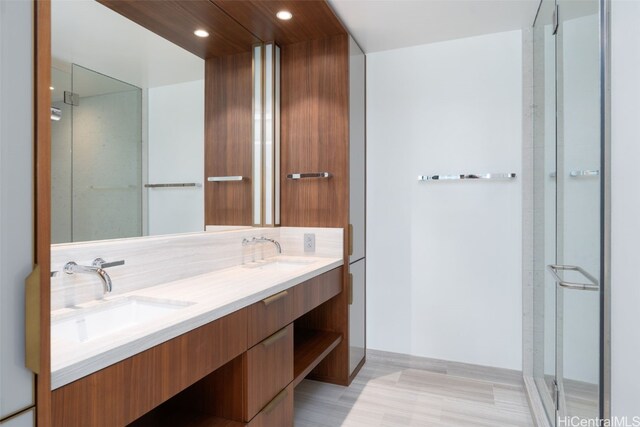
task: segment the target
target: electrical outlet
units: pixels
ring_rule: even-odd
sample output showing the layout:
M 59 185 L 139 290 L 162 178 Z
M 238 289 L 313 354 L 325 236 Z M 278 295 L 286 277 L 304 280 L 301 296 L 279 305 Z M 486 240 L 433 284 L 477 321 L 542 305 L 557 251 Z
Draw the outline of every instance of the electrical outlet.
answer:
M 315 234 L 304 234 L 304 252 L 315 252 Z

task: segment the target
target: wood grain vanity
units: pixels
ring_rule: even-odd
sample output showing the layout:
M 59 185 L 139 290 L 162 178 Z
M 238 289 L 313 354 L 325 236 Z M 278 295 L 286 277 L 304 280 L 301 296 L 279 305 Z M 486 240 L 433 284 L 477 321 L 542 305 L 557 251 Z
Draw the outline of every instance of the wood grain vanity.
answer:
M 240 425 L 261 426 L 280 426 L 293 425 L 293 388 L 344 339 L 337 330 L 309 328 L 310 320 L 342 293 L 343 267 L 338 267 L 145 351 L 53 391 L 53 425 L 63 427 L 116 426 L 195 425 L 206 420 L 209 426 Z

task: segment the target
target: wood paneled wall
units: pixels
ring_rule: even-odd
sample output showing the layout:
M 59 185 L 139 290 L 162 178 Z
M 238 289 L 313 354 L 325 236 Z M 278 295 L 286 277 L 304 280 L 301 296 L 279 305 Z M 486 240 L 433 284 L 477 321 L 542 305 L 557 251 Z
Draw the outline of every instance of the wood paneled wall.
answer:
M 51 0 L 42 0 L 34 3 L 35 39 L 34 53 L 35 79 L 35 118 L 34 129 L 35 163 L 34 214 L 35 246 L 34 261 L 40 268 L 40 315 L 39 344 L 40 350 L 39 371 L 36 377 L 36 424 L 41 427 L 49 427 L 51 423 L 51 385 L 50 330 L 51 307 L 50 270 L 51 218 L 51 92 L 50 88 L 51 82 Z
M 318 39 L 346 33 L 345 29 L 328 4 L 325 0 L 245 0 L 241 1 L 235 0 L 210 0 L 217 6 L 260 39 L 267 42 L 273 41 L 282 46 L 309 40 Z M 277 11 L 286 10 L 293 14 L 293 18 L 287 22 L 276 18 Z
M 205 224 L 210 225 L 252 225 L 252 64 L 252 52 L 207 59 L 205 65 Z M 242 176 L 246 178 L 241 181 L 219 182 L 207 182 L 209 176 Z
M 316 227 L 339 227 L 348 230 L 349 210 L 349 58 L 347 34 L 283 46 L 281 64 L 281 223 L 285 226 Z M 334 331 L 342 335 L 344 339 L 333 352 L 328 355 L 312 373 L 313 378 L 347 386 L 349 379 L 348 308 L 345 269 L 342 293 L 297 321 L 302 327 Z M 331 172 L 331 178 L 293 180 L 285 178 L 287 174 L 300 172 Z M 345 262 L 348 263 L 347 236 L 345 232 Z
M 118 13 L 183 48 L 204 59 L 213 57 L 230 55 L 247 51 L 260 40 L 221 9 L 208 0 L 173 0 L 151 1 L 129 0 L 97 0 L 101 3 Z M 203 29 L 209 32 L 209 37 L 205 38 L 195 37 L 193 33 L 197 29 Z
M 347 227 L 349 203 L 348 184 L 349 103 L 348 68 L 348 35 L 338 36 L 283 46 L 281 56 L 281 225 L 286 226 L 329 227 Z M 332 177 L 328 179 L 313 179 L 293 180 L 285 178 L 287 174 L 299 172 L 330 172 Z

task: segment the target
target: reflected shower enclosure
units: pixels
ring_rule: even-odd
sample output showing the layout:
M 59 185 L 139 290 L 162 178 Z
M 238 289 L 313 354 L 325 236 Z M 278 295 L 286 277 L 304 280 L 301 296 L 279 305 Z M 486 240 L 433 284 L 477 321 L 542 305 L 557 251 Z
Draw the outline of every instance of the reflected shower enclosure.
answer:
M 142 222 L 142 89 L 80 66 L 73 63 L 68 71 L 52 68 L 52 138 L 51 142 L 52 196 L 52 243 L 60 243 L 142 236 Z

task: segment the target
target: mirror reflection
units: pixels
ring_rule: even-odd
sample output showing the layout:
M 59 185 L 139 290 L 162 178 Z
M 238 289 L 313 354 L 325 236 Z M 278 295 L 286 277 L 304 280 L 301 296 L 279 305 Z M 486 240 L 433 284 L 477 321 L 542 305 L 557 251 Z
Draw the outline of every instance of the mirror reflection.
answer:
M 204 195 L 203 188 L 204 166 L 204 60 L 132 22 L 95 1 L 73 1 L 53 0 L 52 8 L 52 243 L 59 243 L 198 231 L 204 230 Z

